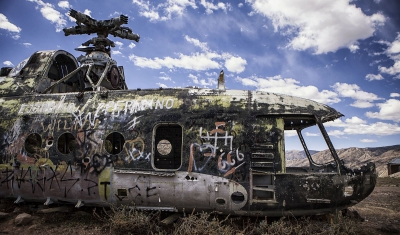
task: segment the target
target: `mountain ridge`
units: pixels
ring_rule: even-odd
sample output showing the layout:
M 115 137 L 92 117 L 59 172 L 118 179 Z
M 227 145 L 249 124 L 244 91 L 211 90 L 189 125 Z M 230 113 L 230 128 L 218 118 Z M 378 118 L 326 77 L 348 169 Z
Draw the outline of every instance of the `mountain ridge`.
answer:
M 343 160 L 346 166 L 353 169 L 358 168 L 365 164 L 369 162 L 374 162 L 376 165 L 376 169 L 379 177 L 384 177 L 388 176 L 387 164 L 391 161 L 396 158 L 400 158 L 400 145 L 391 145 L 393 146 L 372 147 L 360 148 L 356 147 L 344 148 L 336 150 L 339 158 Z M 304 151 L 296 150 L 287 150 L 286 164 L 288 167 L 301 166 L 308 166 L 309 163 Z M 312 157 L 316 163 L 325 163 L 333 160 L 333 159 L 329 150 L 317 151 L 313 154 L 311 153 L 312 149 L 310 153 Z M 300 152 L 304 152 L 304 156 L 302 156 Z

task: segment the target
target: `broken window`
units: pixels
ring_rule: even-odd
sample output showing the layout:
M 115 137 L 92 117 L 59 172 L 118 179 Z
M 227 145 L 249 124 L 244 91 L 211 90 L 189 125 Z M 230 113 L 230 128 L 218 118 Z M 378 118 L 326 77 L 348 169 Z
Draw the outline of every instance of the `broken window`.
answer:
M 35 154 L 39 153 L 40 152 L 42 140 L 39 134 L 35 133 L 29 134 L 25 141 L 25 149 L 28 153 Z
M 182 148 L 182 126 L 175 124 L 159 124 L 154 129 L 154 152 L 152 160 L 153 166 L 158 169 L 177 169 L 181 166 Z
M 297 153 L 290 157 L 286 156 L 286 165 L 289 167 L 300 167 L 307 168 L 311 171 L 330 172 L 336 171 L 334 152 L 329 152 L 329 159 L 326 155 L 316 154 L 320 151 L 328 149 L 329 151 L 329 146 L 330 140 L 322 124 L 319 125 L 313 116 L 305 116 L 303 117 L 285 117 L 285 139 L 286 151 L 293 151 Z
M 60 153 L 64 154 L 68 154 L 74 150 L 76 146 L 76 140 L 74 136 L 70 133 L 63 133 L 58 139 L 57 144 L 57 148 Z
M 58 54 L 54 59 L 53 62 L 50 67 L 48 73 L 48 77 L 54 80 L 58 80 L 64 77 L 77 68 L 77 67 L 73 59 L 66 55 L 62 54 Z
M 111 132 L 107 137 L 105 141 L 105 150 L 110 154 L 119 154 L 123 149 L 124 143 L 125 145 L 125 140 L 122 134 L 118 132 Z
M 74 59 L 69 54 L 58 53 L 54 58 L 53 56 L 52 62 L 48 69 L 47 76 L 51 81 L 52 85 L 56 81 L 57 81 L 65 77 L 77 68 L 77 65 Z M 51 93 L 57 93 L 74 92 L 82 89 L 82 83 L 79 78 L 77 73 L 70 78 L 57 85 L 51 89 Z

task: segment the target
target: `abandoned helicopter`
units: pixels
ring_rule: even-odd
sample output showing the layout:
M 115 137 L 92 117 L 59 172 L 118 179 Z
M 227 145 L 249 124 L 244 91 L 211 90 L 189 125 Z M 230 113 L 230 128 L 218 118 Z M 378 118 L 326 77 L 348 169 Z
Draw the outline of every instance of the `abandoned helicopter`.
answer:
M 49 205 L 53 203 L 70 203 L 76 207 L 89 206 L 129 205 L 145 210 L 180 211 L 185 210 L 215 211 L 226 214 L 253 216 L 276 216 L 327 213 L 354 205 L 368 196 L 374 189 L 377 177 L 374 163 L 370 163 L 356 170 L 348 169 L 339 158 L 322 123 L 342 117 L 341 113 L 326 105 L 306 99 L 285 95 L 250 90 L 226 90 L 223 71 L 220 72 L 217 89 L 201 89 L 197 88 L 128 90 L 123 69 L 110 56 L 110 49 L 115 43 L 106 37 L 111 35 L 130 40 L 139 41 L 140 37 L 127 27 L 128 17 L 122 16 L 108 20 L 96 20 L 71 8 L 69 15 L 76 19 L 77 26 L 64 29 L 65 36 L 96 33 L 96 37 L 84 43 L 78 50 L 86 54 L 77 58 L 64 50 L 38 51 L 11 70 L 4 67 L 0 79 L 0 198 L 15 198 L 15 203 L 26 201 L 39 202 Z M 315 162 L 309 152 L 301 131 L 313 126 L 318 126 L 332 155 L 332 161 L 325 164 Z M 284 132 L 288 130 L 296 130 L 309 160 L 309 167 L 287 167 L 285 160 L 285 143 Z

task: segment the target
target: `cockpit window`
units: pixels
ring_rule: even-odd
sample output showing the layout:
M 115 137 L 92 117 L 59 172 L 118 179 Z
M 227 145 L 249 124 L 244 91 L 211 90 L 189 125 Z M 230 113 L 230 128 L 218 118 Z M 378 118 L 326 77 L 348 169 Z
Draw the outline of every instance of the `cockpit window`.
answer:
M 27 63 L 29 59 L 29 57 L 27 58 L 22 61 L 15 67 L 10 71 L 9 76 L 10 77 L 14 77 L 20 74 L 20 73 L 22 69 L 23 68 L 24 68 Z

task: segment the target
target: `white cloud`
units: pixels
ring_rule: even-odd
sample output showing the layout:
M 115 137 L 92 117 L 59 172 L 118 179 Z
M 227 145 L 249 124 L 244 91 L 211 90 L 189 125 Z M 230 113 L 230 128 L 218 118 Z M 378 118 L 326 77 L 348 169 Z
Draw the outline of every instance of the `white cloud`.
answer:
M 385 51 L 389 54 L 395 54 L 400 53 L 400 35 L 398 35 L 396 39 L 390 44 L 389 45 L 388 49 Z
M 71 6 L 68 1 L 60 1 L 59 3 L 58 1 L 58 5 L 60 8 L 67 9 L 72 8 L 72 4 Z
M 162 83 L 156 83 L 159 87 L 164 88 L 168 88 L 168 86 Z
M 24 43 L 22 44 L 26 47 L 29 47 L 33 44 L 29 43 Z
M 8 19 L 5 15 L 0 13 L 0 29 L 4 29 L 12 33 L 13 33 L 12 38 L 16 39 L 15 40 L 20 38 L 20 37 L 19 33 L 21 32 L 21 28 L 12 23 L 8 21 Z
M 159 78 L 166 81 L 171 81 L 172 80 L 171 77 L 170 77 L 164 72 L 160 72 L 161 76 Z
M 123 47 L 123 43 L 118 41 L 115 41 L 115 45 L 119 48 L 117 49 L 122 49 Z
M 232 72 L 239 73 L 243 72 L 245 69 L 245 65 L 247 64 L 246 60 L 240 57 L 238 57 L 230 56 L 230 57 L 226 59 L 225 64 L 225 68 L 226 66 L 227 70 Z
M 209 51 L 207 44 L 208 43 L 201 42 L 197 39 L 192 38 L 187 35 L 185 35 L 185 40 L 200 48 L 201 48 L 202 51 Z
M 132 43 L 134 42 L 131 42 L 128 47 L 132 49 L 132 48 L 136 47 L 136 44 Z
M 331 130 L 333 131 L 329 131 L 328 134 L 330 136 L 331 136 L 335 137 L 340 138 L 346 134 L 342 131 L 338 130 Z
M 17 26 L 14 24 L 10 23 L 5 15 L 0 13 L 0 28 L 4 29 L 11 32 L 18 33 L 21 31 L 21 28 Z
M 399 60 L 395 62 L 394 65 L 388 68 L 387 67 L 383 67 L 379 66 L 379 69 L 381 73 L 387 73 L 387 74 L 395 76 L 400 74 L 400 60 Z
M 163 3 L 159 3 L 158 5 L 154 5 L 148 1 L 140 0 L 133 0 L 132 3 L 138 6 L 140 15 L 147 18 L 151 21 L 164 21 L 169 20 L 176 16 L 177 17 L 181 17 L 184 13 L 187 7 L 192 7 L 190 8 L 196 9 L 197 8 L 195 0 L 169 0 Z
M 28 0 L 28 1 L 37 3 L 41 13 L 43 17 L 50 21 L 51 23 L 56 25 L 56 32 L 60 32 L 65 26 L 67 22 L 66 21 L 63 16 L 59 11 L 55 10 L 53 5 L 49 3 L 45 3 L 41 0 Z
M 230 72 L 240 73 L 244 70 L 247 63 L 245 59 L 238 57 L 232 55 L 228 53 L 222 53 L 222 56 L 216 52 L 214 52 L 207 47 L 207 43 L 201 42 L 197 39 L 191 38 L 186 35 L 184 37 L 186 41 L 200 48 L 202 52 L 195 52 L 189 55 L 185 55 L 181 53 L 177 53 L 178 58 L 173 58 L 168 56 L 163 58 L 159 58 L 157 57 L 153 59 L 137 56 L 132 54 L 128 57 L 137 66 L 145 68 L 160 69 L 163 67 L 166 67 L 172 69 L 176 69 L 181 68 L 191 70 L 200 71 L 212 69 L 219 69 L 223 66 L 220 64 L 224 63 L 227 70 Z
M 243 78 L 237 77 L 237 80 L 245 86 L 254 86 L 259 90 L 284 94 L 305 98 L 313 100 L 319 102 L 323 103 L 328 104 L 338 103 L 340 100 L 335 92 L 326 90 L 319 91 L 317 87 L 313 86 L 302 86 L 298 85 L 300 82 L 292 78 L 282 78 L 281 76 L 277 76 L 264 78 L 259 78 L 254 76 L 247 78 Z
M 353 117 L 349 119 L 349 118 L 346 119 L 346 123 L 350 124 L 354 124 L 356 125 L 360 124 L 364 124 L 368 123 L 364 120 L 355 116 L 353 116 Z
M 294 35 L 288 46 L 296 50 L 305 50 L 310 49 L 314 50 L 316 54 L 321 54 L 330 52 L 334 52 L 338 49 L 348 47 L 351 51 L 358 50 L 357 41 L 373 36 L 376 27 L 382 25 L 385 21 L 384 16 L 380 13 L 374 14 L 370 16 L 365 15 L 362 11 L 353 4 L 349 4 L 349 0 L 322 1 L 316 0 L 305 0 L 301 1 L 283 0 L 276 1 L 272 0 L 251 0 L 250 3 L 255 13 L 261 14 L 271 19 L 276 31 L 283 30 L 282 34 L 286 34 Z
M 361 119 L 357 117 L 352 117 L 351 119 L 347 119 L 343 122 L 341 119 L 325 123 L 324 124 L 325 127 L 334 127 L 343 128 L 343 130 L 336 130 L 328 132 L 328 134 L 334 136 L 338 137 L 344 135 L 365 135 L 363 134 L 372 135 L 383 136 L 400 134 L 400 126 L 396 124 L 393 124 L 381 122 L 372 123 L 368 124 L 366 121 Z
M 347 134 L 357 135 L 358 134 L 362 135 L 364 134 L 381 136 L 392 135 L 400 134 L 400 126 L 394 124 L 379 122 L 375 122 L 377 123 L 366 124 L 354 125 L 350 125 L 345 128 L 344 131 Z
M 365 79 L 369 81 L 378 80 L 382 80 L 384 79 L 381 74 L 376 75 L 372 74 L 367 74 L 365 78 L 367 78 Z
M 400 97 L 400 94 L 398 93 L 391 93 L 390 96 L 391 97 L 393 98 Z
M 121 55 L 122 53 L 120 51 L 116 50 L 112 50 L 112 54 L 115 55 Z
M 228 3 L 224 4 L 226 3 L 219 2 L 216 4 L 211 3 L 213 2 L 208 2 L 205 0 L 201 0 L 200 3 L 206 10 L 206 14 L 212 14 L 214 10 L 218 10 L 220 9 L 224 11 L 226 14 L 227 10 L 230 10 L 231 8 L 230 4 Z
M 386 67 L 380 66 L 378 67 L 380 72 L 383 73 L 385 73 L 394 76 L 399 79 L 400 79 L 400 34 L 398 34 L 397 38 L 390 44 L 389 45 L 385 52 L 389 58 L 391 58 L 394 62 L 394 64 L 390 67 Z
M 219 75 L 219 73 L 213 72 L 207 72 L 209 71 L 205 72 L 205 75 L 209 77 L 218 77 Z M 224 75 L 226 77 L 229 75 Z
M 3 64 L 9 67 L 14 67 L 13 63 L 10 61 L 4 61 Z
M 189 55 L 178 54 L 178 58 L 166 57 L 162 59 L 157 57 L 153 59 L 150 59 L 133 55 L 129 56 L 129 59 L 134 62 L 136 66 L 146 68 L 144 67 L 155 69 L 159 69 L 163 67 L 171 68 L 181 68 L 190 70 L 201 71 L 199 70 L 217 69 L 221 67 L 217 62 L 213 60 L 218 55 L 211 53 L 194 53 Z
M 366 143 L 370 143 L 377 142 L 376 140 L 372 139 L 360 139 L 360 142 Z
M 83 13 L 84 14 L 90 16 L 91 16 L 91 10 L 87 9 L 85 9 Z
M 298 136 L 297 131 L 293 130 L 285 130 L 284 132 L 285 138 L 290 137 Z
M 199 79 L 199 77 L 195 75 L 191 74 L 188 75 L 188 76 L 194 84 L 199 85 L 201 87 L 206 87 L 204 88 L 211 87 L 215 87 L 216 83 L 217 85 L 217 80 L 215 78 Z
M 213 78 L 208 78 L 206 79 L 200 79 L 199 81 L 199 85 L 205 88 L 214 87 L 215 87 L 216 83 L 217 85 L 217 80 Z
M 349 45 L 348 48 L 352 53 L 358 52 L 357 51 L 359 48 L 359 46 L 355 44 L 351 44 L 353 45 Z
M 400 122 L 400 100 L 394 99 L 390 99 L 383 103 L 378 104 L 376 105 L 380 108 L 380 112 L 368 112 L 367 111 L 366 116 L 370 118 L 374 118 L 382 120 L 391 120 L 396 122 Z
M 311 137 L 316 137 L 320 135 L 318 133 L 314 133 L 306 132 L 305 135 Z
M 118 17 L 122 14 L 121 13 L 116 11 L 108 16 L 111 18 L 112 17 Z
M 199 84 L 199 81 L 197 76 L 192 74 L 189 74 L 188 76 L 192 81 L 193 83 L 198 84 Z
M 375 105 L 371 102 L 378 100 L 382 100 L 383 99 L 372 93 L 366 92 L 361 90 L 359 86 L 355 84 L 339 83 L 337 82 L 332 86 L 337 93 L 341 96 L 343 97 L 347 97 L 351 98 L 355 100 L 355 102 L 351 104 L 351 106 L 359 108 L 367 108 L 372 107 Z
M 351 117 L 353 118 L 346 118 L 344 122 L 340 119 L 339 119 L 332 121 L 324 123 L 324 126 L 329 127 L 345 127 L 348 125 L 357 125 L 364 124 L 368 123 L 364 120 L 355 116 Z

